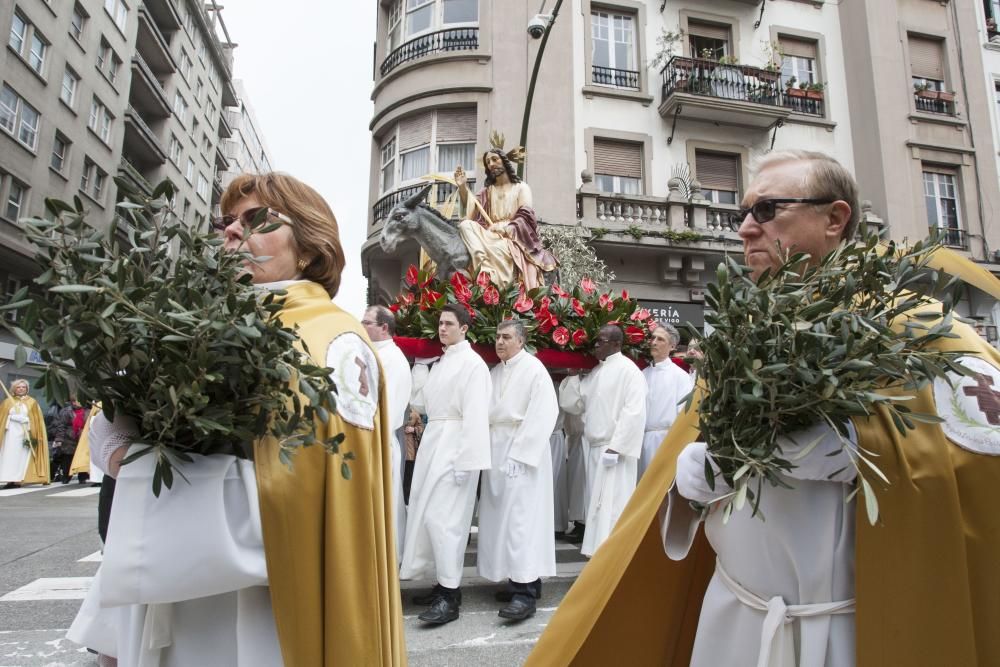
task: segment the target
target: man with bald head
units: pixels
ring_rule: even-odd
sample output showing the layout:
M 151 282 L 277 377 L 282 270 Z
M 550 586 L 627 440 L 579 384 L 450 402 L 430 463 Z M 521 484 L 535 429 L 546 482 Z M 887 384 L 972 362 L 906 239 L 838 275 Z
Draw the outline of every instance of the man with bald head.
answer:
M 578 372 L 566 378 L 560 386 L 559 403 L 564 411 L 583 416 L 585 440 L 589 448 L 585 462 L 590 492 L 585 531 L 581 551 L 584 556 L 591 556 L 608 536 L 635 488 L 638 460 L 641 454 L 646 415 L 646 381 L 634 362 L 622 355 L 623 333 L 619 326 L 611 324 L 601 327 L 595 341 L 593 354 L 599 362 L 597 367 L 582 380 Z
M 397 559 L 402 557 L 402 543 L 405 533 L 406 511 L 402 487 L 402 458 L 398 432 L 404 422 L 411 392 L 412 380 L 409 365 L 404 355 L 392 339 L 396 329 L 395 316 L 388 308 L 382 305 L 377 305 L 367 308 L 361 321 L 368 334 L 383 368 L 389 409 L 389 424 L 392 435 L 391 448 L 391 462 L 393 489 L 393 504 L 395 519 Z

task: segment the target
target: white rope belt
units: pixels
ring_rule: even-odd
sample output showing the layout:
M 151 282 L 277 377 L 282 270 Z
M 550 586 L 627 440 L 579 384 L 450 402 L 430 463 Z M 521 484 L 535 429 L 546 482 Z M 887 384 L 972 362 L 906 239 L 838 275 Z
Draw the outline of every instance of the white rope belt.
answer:
M 731 578 L 717 558 L 716 565 L 716 572 L 727 587 L 740 602 L 755 610 L 766 612 L 761 632 L 760 650 L 756 667 L 795 667 L 796 663 L 794 651 L 793 634 L 788 626 L 797 618 L 812 617 L 839 614 L 853 614 L 855 610 L 855 599 L 833 602 L 810 604 L 787 605 L 779 595 L 766 600 L 748 590 Z
M 499 420 L 490 422 L 490 426 L 505 425 L 519 425 L 524 421 L 519 419 L 513 419 L 509 420 Z
M 648 428 L 643 431 L 646 433 L 659 432 L 663 432 L 665 433 L 671 427 L 667 426 L 666 427 L 658 428 Z
M 436 417 L 429 417 L 427 422 L 446 421 L 462 421 L 462 416 L 438 416 Z
M 598 447 L 602 447 L 606 445 L 610 442 L 610 438 L 606 439 L 592 441 L 588 441 L 589 446 L 592 448 Z

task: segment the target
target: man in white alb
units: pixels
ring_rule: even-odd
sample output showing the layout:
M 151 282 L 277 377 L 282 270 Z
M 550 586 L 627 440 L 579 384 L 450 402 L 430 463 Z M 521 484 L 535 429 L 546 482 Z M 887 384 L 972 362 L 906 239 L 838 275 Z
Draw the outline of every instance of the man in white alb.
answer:
M 638 473 L 640 478 L 652 459 L 677 416 L 681 402 L 690 392 L 693 386 L 693 381 L 690 375 L 670 360 L 670 354 L 676 346 L 679 340 L 678 332 L 672 325 L 659 323 L 652 331 L 650 347 L 653 363 L 642 371 L 647 383 L 646 422 L 641 456 L 639 460 Z
M 490 433 L 493 467 L 483 473 L 479 515 L 478 570 L 480 575 L 492 581 L 509 581 L 506 589 L 498 592 L 497 599 L 508 603 L 498 614 L 510 620 L 524 620 L 534 615 L 541 592 L 541 577 L 556 575 L 552 504 L 553 498 L 550 440 L 559 412 L 555 390 L 543 364 L 523 349 L 526 336 L 523 323 L 509 319 L 498 325 L 495 348 L 500 361 L 491 371 L 493 391 L 490 409 Z
M 445 348 L 441 358 L 425 377 L 414 375 L 415 384 L 411 400 L 414 408 L 428 416 L 428 422 L 416 457 L 400 575 L 401 580 L 435 576 L 438 583 L 429 595 L 414 597 L 415 604 L 427 604 L 431 607 L 419 615 L 419 619 L 429 624 L 445 624 L 458 618 L 461 601 L 460 589 L 466 546 L 471 527 L 479 470 L 490 469 L 489 413 L 491 390 L 489 369 L 465 338 L 471 319 L 464 307 L 457 304 L 445 305 L 439 318 L 438 335 Z
M 403 424 L 409 401 L 412 383 L 410 368 L 405 356 L 392 339 L 395 332 L 395 315 L 382 304 L 367 308 L 361 321 L 372 342 L 383 368 L 389 409 L 389 423 L 392 436 L 391 445 L 392 489 L 397 560 L 402 557 L 402 544 L 405 533 L 406 509 L 403 496 L 402 479 L 402 453 L 398 432 Z
M 569 376 L 560 386 L 559 405 L 568 412 L 583 415 L 586 441 L 589 446 L 586 460 L 588 484 L 590 490 L 585 532 L 580 553 L 591 556 L 608 536 L 635 488 L 637 463 L 641 452 L 646 413 L 646 381 L 635 363 L 622 355 L 623 333 L 619 326 L 608 324 L 600 329 L 594 347 L 594 355 L 600 363 L 593 371 L 581 380 L 579 374 Z

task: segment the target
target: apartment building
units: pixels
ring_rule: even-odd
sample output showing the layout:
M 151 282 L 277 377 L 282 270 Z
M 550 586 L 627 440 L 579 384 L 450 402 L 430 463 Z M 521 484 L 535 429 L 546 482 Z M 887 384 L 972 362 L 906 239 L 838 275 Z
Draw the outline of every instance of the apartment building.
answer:
M 90 211 L 89 221 L 97 226 L 111 221 L 118 194 L 112 177 L 120 175 L 144 192 L 166 177 L 177 186 L 176 210 L 189 225 L 208 216 L 223 191 L 216 173 L 232 167 L 221 146 L 232 133 L 222 109 L 238 105 L 232 77 L 232 46 L 217 4 L 187 0 L 16 0 L 0 5 L 0 26 L 7 27 L 7 47 L 0 55 L 0 286 L 10 295 L 32 276 L 31 253 L 15 223 L 18 218 L 44 215 L 44 198 L 81 199 Z M 13 359 L 13 339 L 0 332 L 0 362 Z M 0 379 L 38 375 L 35 369 L 14 370 L 12 363 L 0 370 Z
M 249 102 L 245 87 L 241 80 L 236 80 L 237 106 L 225 109 L 222 121 L 228 128 L 228 136 L 222 140 L 222 151 L 228 163 L 227 169 L 217 172 L 216 179 L 223 190 L 240 173 L 263 173 L 273 171 L 273 159 L 262 134 L 253 109 Z
M 533 189 L 536 212 L 545 224 L 576 225 L 616 275 L 615 287 L 626 289 L 665 320 L 703 325 L 702 291 L 725 253 L 741 251 L 739 238 L 723 224 L 741 199 L 753 160 L 773 149 L 806 148 L 830 153 L 859 175 L 865 218 L 896 238 L 923 237 L 929 226 L 943 228 L 948 243 L 993 268 L 987 248 L 1000 247 L 988 220 L 1000 193 L 993 136 L 996 100 L 985 95 L 982 41 L 964 39 L 978 33 L 986 41 L 984 4 L 978 0 L 862 0 L 840 3 L 817 0 L 566 0 L 562 5 L 544 53 L 528 131 L 526 179 Z M 457 163 L 483 177 L 479 158 L 493 129 L 515 138 L 519 134 L 528 80 L 539 42 L 526 33 L 528 22 L 547 2 L 503 3 L 486 0 L 379 0 L 374 70 L 369 237 L 362 254 L 372 302 L 391 300 L 417 248 L 404 246 L 389 257 L 377 246 L 382 223 L 391 208 L 418 190 L 429 172 L 451 172 Z M 992 306 L 970 294 L 965 313 L 986 318 Z M 440 202 L 449 194 L 446 187 L 433 194 Z

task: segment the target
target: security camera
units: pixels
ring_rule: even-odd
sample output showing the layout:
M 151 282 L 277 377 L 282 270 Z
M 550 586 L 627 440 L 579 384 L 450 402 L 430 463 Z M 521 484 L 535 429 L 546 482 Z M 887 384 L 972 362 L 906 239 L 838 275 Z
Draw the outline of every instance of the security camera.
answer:
M 535 39 L 540 39 L 544 34 L 551 18 L 550 15 L 537 14 L 529 21 L 527 29 L 530 36 Z

